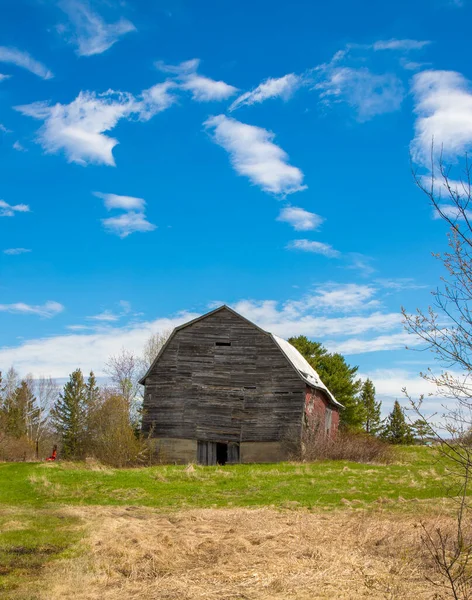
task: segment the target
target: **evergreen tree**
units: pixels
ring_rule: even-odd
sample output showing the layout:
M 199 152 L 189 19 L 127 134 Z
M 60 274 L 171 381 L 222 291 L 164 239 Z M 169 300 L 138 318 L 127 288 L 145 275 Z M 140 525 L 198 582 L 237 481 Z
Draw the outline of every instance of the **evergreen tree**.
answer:
M 363 426 L 366 433 L 376 435 L 381 431 L 382 424 L 381 423 L 381 401 L 376 402 L 375 395 L 375 388 L 373 383 L 369 378 L 365 380 L 362 386 L 360 398 L 363 407 L 364 417 L 364 421 Z
M 84 381 L 83 375 L 80 369 L 76 369 L 70 376 L 52 411 L 52 418 L 55 426 L 62 439 L 62 453 L 65 458 L 79 459 L 84 457 L 87 428 L 87 414 L 89 391 L 87 385 Z
M 412 425 L 412 429 L 416 437 L 417 437 L 423 442 L 426 437 L 435 435 L 433 430 L 430 424 L 424 419 L 420 418 L 415 421 Z
M 0 376 L 0 424 L 4 432 L 13 437 L 20 438 L 27 435 L 32 440 L 33 429 L 36 424 L 38 417 L 38 412 L 36 400 L 33 391 L 32 379 L 30 377 L 18 382 L 18 375 L 12 367 L 8 372 L 4 381 Z
M 97 384 L 96 378 L 93 371 L 91 371 L 88 378 L 86 385 L 87 393 L 87 405 L 90 410 L 95 407 L 99 404 L 100 398 L 100 389 Z
M 409 444 L 413 442 L 413 438 L 410 426 L 407 424 L 405 417 L 404 412 L 398 401 L 396 399 L 392 412 L 388 415 L 385 428 L 382 434 L 385 440 L 393 444 Z

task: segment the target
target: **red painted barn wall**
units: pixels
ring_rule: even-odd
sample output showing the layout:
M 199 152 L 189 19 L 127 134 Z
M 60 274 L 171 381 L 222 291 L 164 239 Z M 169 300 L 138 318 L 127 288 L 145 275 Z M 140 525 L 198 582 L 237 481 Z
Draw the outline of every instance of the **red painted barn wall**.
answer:
M 318 428 L 326 434 L 332 436 L 336 434 L 339 424 L 339 410 L 330 403 L 324 393 L 320 390 L 306 386 L 305 397 L 305 423 L 307 427 L 313 428 Z M 331 409 L 331 426 L 328 431 L 326 420 L 326 413 L 327 409 Z

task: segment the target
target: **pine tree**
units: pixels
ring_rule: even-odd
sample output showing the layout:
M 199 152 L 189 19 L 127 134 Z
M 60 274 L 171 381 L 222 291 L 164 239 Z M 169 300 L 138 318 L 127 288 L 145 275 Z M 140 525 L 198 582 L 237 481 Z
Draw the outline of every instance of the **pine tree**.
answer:
M 305 358 L 318 373 L 321 379 L 335 397 L 344 407 L 340 414 L 340 424 L 346 428 L 357 430 L 362 429 L 363 423 L 363 406 L 358 396 L 360 389 L 361 381 L 355 379 L 358 369 L 347 364 L 344 357 L 339 353 L 330 354 L 320 343 L 310 341 L 304 336 L 299 336 L 288 340 Z
M 37 424 L 38 414 L 36 399 L 34 395 L 32 381 L 31 377 L 25 379 L 18 383 L 18 375 L 12 367 L 8 372 L 6 378 L 2 383 L 0 391 L 1 404 L 0 408 L 1 416 L 1 423 L 3 431 L 14 438 L 20 438 L 26 436 L 30 439 L 32 439 L 34 427 Z
M 377 435 L 381 430 L 382 425 L 381 422 L 381 401 L 376 402 L 375 395 L 375 388 L 373 383 L 368 377 L 362 385 L 360 397 L 364 413 L 364 429 L 367 434 Z
M 406 421 L 404 412 L 398 401 L 396 399 L 392 412 L 388 415 L 385 428 L 382 434 L 385 440 L 393 444 L 409 444 L 413 442 L 413 438 L 410 427 Z
M 91 371 L 88 378 L 86 385 L 87 391 L 87 404 L 89 410 L 97 406 L 100 400 L 100 389 L 97 384 L 96 378 L 93 371 Z
M 87 428 L 87 417 L 88 389 L 83 377 L 81 370 L 77 369 L 70 376 L 52 411 L 52 418 L 55 426 L 62 439 L 62 453 L 65 458 L 78 459 L 83 458 L 85 452 L 85 448 Z

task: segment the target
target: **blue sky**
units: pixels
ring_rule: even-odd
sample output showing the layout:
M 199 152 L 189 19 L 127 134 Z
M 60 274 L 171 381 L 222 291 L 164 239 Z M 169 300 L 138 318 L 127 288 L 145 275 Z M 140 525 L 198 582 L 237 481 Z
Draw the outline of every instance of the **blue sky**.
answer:
M 420 172 L 427 174 L 429 148 L 433 134 L 449 161 L 456 162 L 472 144 L 471 68 L 467 53 L 471 8 L 467 1 L 363 2 L 244 2 L 3 0 L 0 10 L 0 365 L 5 369 L 13 363 L 20 372 L 65 377 L 77 366 L 101 373 L 106 358 L 124 346 L 138 352 L 151 332 L 166 329 L 226 302 L 263 327 L 285 337 L 304 334 L 348 355 L 363 376 L 371 375 L 387 408 L 405 384 L 415 393 L 427 388 L 416 374 L 430 362 L 428 356 L 403 349 L 415 343 L 403 331 L 399 307 L 426 307 L 442 272 L 430 252 L 445 249 L 445 229 L 411 179 L 409 152 Z

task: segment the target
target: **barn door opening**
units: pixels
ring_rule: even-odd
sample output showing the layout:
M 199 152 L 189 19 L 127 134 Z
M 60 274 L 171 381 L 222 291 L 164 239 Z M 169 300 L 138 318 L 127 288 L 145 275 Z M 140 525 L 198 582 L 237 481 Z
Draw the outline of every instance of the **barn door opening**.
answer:
M 225 465 L 228 459 L 228 444 L 224 443 L 217 443 L 216 446 L 216 460 L 217 464 L 221 465 Z

